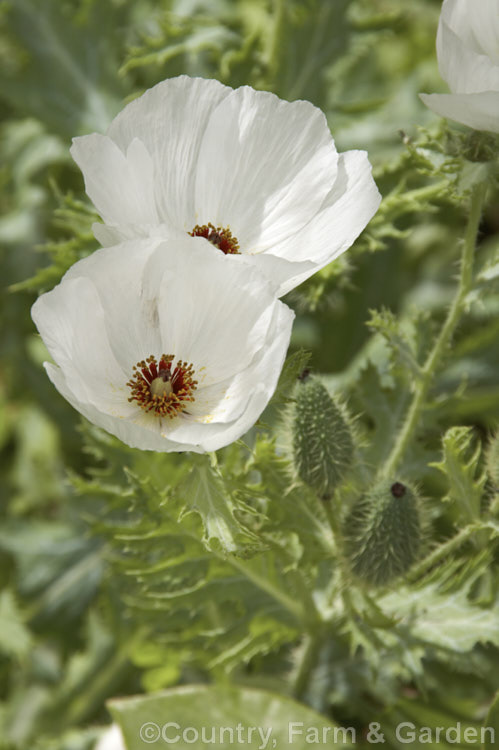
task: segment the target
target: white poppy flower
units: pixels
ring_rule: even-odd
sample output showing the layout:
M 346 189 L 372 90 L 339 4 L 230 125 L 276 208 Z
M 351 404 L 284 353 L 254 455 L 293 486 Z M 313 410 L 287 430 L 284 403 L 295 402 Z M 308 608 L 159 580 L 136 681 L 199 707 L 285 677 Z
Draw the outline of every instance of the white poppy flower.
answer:
M 32 316 L 55 363 L 45 365 L 48 375 L 61 394 L 85 417 L 133 447 L 158 451 L 213 451 L 239 438 L 254 424 L 274 392 L 289 342 L 294 313 L 276 297 L 276 288 L 257 271 L 238 259 L 228 264 L 222 254 L 203 240 L 182 235 L 174 239 L 134 240 L 98 251 L 73 265 L 56 288 L 38 298 L 32 309 Z
M 216 81 L 182 76 L 162 82 L 131 103 L 112 121 L 106 135 L 93 134 L 74 139 L 71 153 L 84 174 L 86 190 L 105 223 L 94 225 L 95 236 L 104 246 L 137 236 L 164 235 L 172 228 L 204 237 L 227 254 L 242 254 L 278 283 L 281 296 L 347 250 L 377 210 L 380 200 L 366 152 L 353 150 L 338 155 L 323 113 L 308 101 L 285 102 L 273 94 L 245 86 L 234 90 Z
M 477 130 L 484 130 L 499 133 L 499 0 L 444 0 L 440 17 L 437 35 L 437 52 L 440 74 L 447 83 L 452 93 L 448 94 L 420 94 L 421 98 L 428 107 L 441 116 L 454 120 Z
M 121 730 L 117 724 L 112 724 L 101 736 L 94 750 L 126 750 L 125 744 Z

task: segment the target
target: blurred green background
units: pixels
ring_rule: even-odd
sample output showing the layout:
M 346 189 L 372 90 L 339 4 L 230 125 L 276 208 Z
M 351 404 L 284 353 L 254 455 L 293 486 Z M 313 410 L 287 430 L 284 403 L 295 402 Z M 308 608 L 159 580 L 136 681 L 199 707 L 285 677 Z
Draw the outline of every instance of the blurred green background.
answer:
M 291 346 L 308 348 L 316 371 L 336 375 L 354 366 L 369 338 L 369 309 L 384 307 L 411 316 L 410 310 L 441 311 L 450 299 L 456 268 L 456 247 L 463 230 L 462 211 L 440 194 L 424 191 L 431 181 L 415 167 L 406 145 L 418 137 L 418 126 L 437 127 L 435 117 L 420 103 L 418 92 L 445 91 L 436 66 L 435 35 L 440 8 L 439 0 L 52 0 L 3 0 L 0 4 L 0 261 L 1 293 L 0 446 L 1 485 L 0 572 L 0 739 L 1 748 L 87 748 L 97 735 L 93 726 L 108 721 L 103 702 L 111 695 L 142 690 L 141 668 L 131 665 L 122 633 L 134 628 L 123 617 L 115 589 L 103 578 L 102 543 L 88 533 L 85 504 L 68 481 L 68 471 L 80 473 L 99 460 L 84 452 L 79 417 L 55 391 L 43 372 L 44 349 L 28 312 L 38 292 L 51 288 L 70 264 L 97 247 L 89 228 L 95 217 L 83 191 L 82 176 L 68 155 L 72 136 L 103 130 L 125 102 L 159 81 L 182 73 L 216 78 L 232 86 L 246 84 L 271 90 L 286 99 L 306 98 L 325 111 L 339 151 L 355 147 L 368 150 L 381 193 L 422 190 L 424 194 L 405 203 L 392 199 L 348 254 L 291 295 L 287 300 L 298 312 Z M 457 346 L 462 349 L 459 365 L 440 379 L 442 393 L 457 387 L 465 374 L 471 389 L 468 400 L 450 402 L 443 421 L 457 415 L 483 432 L 495 423 L 499 414 L 497 375 L 498 296 L 482 299 L 460 331 Z M 490 208 L 482 226 L 484 260 L 498 238 L 497 200 Z M 483 334 L 481 344 L 475 344 L 477 325 Z

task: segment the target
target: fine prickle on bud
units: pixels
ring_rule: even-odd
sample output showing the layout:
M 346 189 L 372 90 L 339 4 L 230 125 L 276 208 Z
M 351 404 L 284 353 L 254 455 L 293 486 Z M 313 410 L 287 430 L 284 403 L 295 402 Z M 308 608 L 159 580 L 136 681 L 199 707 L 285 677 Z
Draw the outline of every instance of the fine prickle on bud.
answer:
M 380 586 L 388 583 L 406 572 L 417 559 L 421 546 L 422 530 L 418 498 L 415 491 L 407 485 L 397 481 L 382 480 L 363 496 L 347 518 L 344 527 L 345 550 L 352 572 L 360 579 L 371 585 Z
M 341 411 L 335 403 L 322 383 L 314 378 L 306 378 L 298 387 L 293 424 L 293 452 L 298 475 L 303 482 L 313 488 L 321 498 L 325 499 L 331 496 L 350 466 L 353 458 L 354 446 L 350 428 Z

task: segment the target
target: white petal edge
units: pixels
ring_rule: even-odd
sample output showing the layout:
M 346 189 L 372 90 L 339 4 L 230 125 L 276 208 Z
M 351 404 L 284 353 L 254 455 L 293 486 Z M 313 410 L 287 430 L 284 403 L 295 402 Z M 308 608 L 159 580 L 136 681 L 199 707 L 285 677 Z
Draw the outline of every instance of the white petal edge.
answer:
M 80 278 L 61 283 L 51 291 L 38 298 L 32 309 L 32 317 L 50 354 L 56 363 L 62 367 L 71 389 L 79 400 L 91 403 L 102 409 L 114 409 L 123 416 L 129 411 L 126 399 L 122 390 L 126 383 L 126 372 L 122 369 L 114 356 L 110 346 L 106 328 L 106 318 L 97 291 L 89 279 Z
M 198 372 L 201 367 L 207 367 L 205 384 L 209 385 L 224 380 L 247 365 L 264 342 L 276 302 L 276 285 L 267 279 L 255 268 L 241 261 L 240 257 L 229 258 L 203 238 L 186 237 L 175 242 L 176 253 L 170 254 L 167 261 L 161 244 L 152 257 L 146 274 L 151 279 L 162 278 L 159 294 L 158 309 L 161 329 L 164 333 L 163 348 L 192 363 Z
M 206 451 L 214 451 L 242 437 L 255 423 L 268 403 L 275 390 L 283 365 L 290 339 L 294 314 L 284 303 L 279 303 L 278 312 L 274 321 L 273 330 L 274 334 L 264 350 L 258 355 L 245 372 L 238 376 L 240 381 L 236 390 L 247 389 L 248 397 L 244 411 L 232 421 L 217 422 L 216 412 L 212 423 L 200 426 L 199 433 L 199 447 Z M 187 425 L 183 425 L 170 433 L 172 438 L 179 441 L 188 436 L 189 432 Z
M 269 349 L 277 337 L 284 336 L 287 348 L 294 318 L 294 312 L 282 302 L 276 302 L 273 308 L 273 315 L 265 342 L 247 367 L 221 383 L 199 389 L 199 396 L 189 409 L 190 413 L 195 417 L 201 417 L 201 421 L 208 422 L 205 415 L 209 415 L 209 423 L 225 423 L 232 422 L 239 418 L 246 409 L 252 395 L 255 383 L 268 381 L 264 373 Z
M 112 724 L 102 735 L 94 749 L 95 750 L 126 750 L 124 739 L 121 730 L 117 724 Z
M 74 138 L 70 153 L 83 173 L 86 192 L 104 221 L 111 224 L 156 224 L 160 222 L 156 206 L 154 177 L 155 170 L 152 158 L 143 142 L 135 137 L 124 152 L 109 137 L 97 134 L 90 135 Z
M 102 249 L 79 261 L 70 268 L 63 278 L 62 285 L 68 295 L 73 295 L 68 285 L 78 279 L 91 283 L 98 294 L 99 304 L 103 310 L 102 328 L 107 332 L 108 344 L 116 359 L 127 376 L 124 382 L 130 377 L 132 367 L 140 360 L 152 354 L 161 356 L 161 337 L 154 323 L 155 315 L 155 302 L 145 295 L 143 277 L 148 260 L 162 242 L 158 239 L 153 238 L 146 240 L 133 240 L 120 245 Z M 89 310 L 87 314 L 83 312 L 80 325 L 86 325 L 85 317 L 92 321 L 93 310 Z M 130 305 L 130 300 L 135 300 L 134 304 Z
M 437 40 L 437 50 L 440 74 L 447 83 L 453 93 L 473 93 L 491 90 L 499 90 L 499 65 L 494 63 L 490 57 L 475 51 L 464 43 L 445 22 L 441 22 L 438 29 Z
M 49 378 L 58 391 L 71 405 L 77 411 L 89 421 L 118 438 L 124 443 L 133 448 L 158 452 L 175 452 L 190 451 L 200 453 L 205 452 L 195 445 L 178 443 L 163 436 L 158 432 L 144 427 L 125 418 L 114 417 L 100 410 L 90 403 L 81 402 L 69 387 L 60 368 L 50 363 L 44 363 L 45 369 Z
M 440 24 L 444 23 L 472 50 L 480 54 L 485 54 L 499 65 L 499 16 L 497 0 L 480 0 L 472 3 L 471 0 L 444 0 L 440 17 Z
M 219 103 L 231 93 L 232 89 L 215 80 L 180 76 L 161 82 L 127 105 L 117 116 L 108 128 L 107 134 L 124 152 L 135 136 L 139 136 L 143 141 L 155 165 L 155 193 L 160 220 L 190 230 L 197 224 L 194 207 L 194 179 L 201 141 L 206 130 L 209 118 Z
M 429 109 L 442 117 L 450 119 L 478 130 L 499 133 L 499 91 L 490 91 L 470 94 L 419 94 L 420 98 Z
M 323 113 L 307 101 L 286 102 L 269 92 L 256 91 L 245 86 L 235 90 L 220 103 L 210 116 L 200 150 L 196 176 L 196 223 L 209 223 L 230 228 L 244 252 L 262 252 L 297 231 L 317 212 L 335 178 L 338 155 Z
M 340 154 L 337 179 L 320 212 L 295 236 L 277 246 L 273 252 L 281 258 L 289 261 L 290 276 L 281 282 L 279 297 L 292 289 L 338 257 L 350 247 L 377 211 L 381 200 L 381 196 L 372 175 L 372 168 L 366 151 L 351 151 Z M 313 265 L 307 270 L 300 269 L 300 264 L 306 261 Z

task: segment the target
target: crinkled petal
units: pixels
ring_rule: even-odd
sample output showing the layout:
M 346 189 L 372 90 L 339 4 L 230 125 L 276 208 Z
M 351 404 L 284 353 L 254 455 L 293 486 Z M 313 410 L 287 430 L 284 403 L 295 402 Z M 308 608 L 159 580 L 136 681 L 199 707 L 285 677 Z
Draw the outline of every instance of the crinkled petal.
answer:
M 459 122 L 477 130 L 482 130 L 499 133 L 499 90 L 470 94 L 420 94 L 420 98 L 432 111 L 441 116 Z
M 163 349 L 193 364 L 197 370 L 206 367 L 203 377 L 205 386 L 221 381 L 247 365 L 265 340 L 276 302 L 276 286 L 267 281 L 257 270 L 237 258 L 228 258 L 205 239 L 186 237 L 175 241 L 175 251 L 168 254 L 159 247 L 149 263 L 147 274 L 150 279 L 161 278 L 158 305 L 160 325 L 163 337 Z
M 216 450 L 238 439 L 252 427 L 269 401 L 275 390 L 289 343 L 294 313 L 283 303 L 277 302 L 267 344 L 257 355 L 248 367 L 236 376 L 228 389 L 224 401 L 220 402 L 210 416 L 210 422 L 198 427 L 198 446 L 206 451 Z M 169 438 L 181 441 L 192 439 L 192 424 L 184 422 L 168 433 Z
M 86 192 L 105 222 L 118 225 L 125 224 L 156 224 L 160 221 L 156 206 L 154 175 L 155 170 L 153 160 L 143 142 L 136 137 L 128 145 L 126 149 L 121 150 L 111 138 L 97 134 L 74 138 L 70 154 L 83 172 Z
M 104 248 L 73 266 L 56 289 L 40 297 L 33 307 L 33 317 L 56 363 L 47 365 L 48 374 L 63 396 L 87 418 L 133 447 L 159 451 L 185 450 L 204 451 L 207 445 L 223 446 L 247 430 L 268 400 L 275 387 L 290 336 L 293 314 L 276 296 L 276 288 L 242 258 L 228 259 L 206 240 L 178 233 L 167 240 L 155 239 L 128 242 L 116 247 Z M 197 386 L 194 403 L 186 403 L 184 411 L 171 419 L 143 409 L 134 401 L 130 401 L 130 389 L 127 383 L 138 360 L 153 355 L 158 358 L 163 352 L 194 363 Z
M 102 249 L 74 264 L 65 275 L 65 280 L 80 278 L 91 281 L 98 295 L 103 311 L 102 328 L 107 331 L 109 346 L 124 372 L 128 373 L 127 380 L 131 374 L 131 367 L 139 361 L 152 354 L 157 356 L 162 354 L 161 348 L 162 344 L 158 326 L 155 290 L 150 290 L 149 296 L 145 289 L 144 273 L 147 261 L 161 241 L 149 238 L 148 240 L 133 240 L 118 246 Z M 82 306 L 78 300 L 78 308 Z
M 155 165 L 155 196 L 161 220 L 188 230 L 192 229 L 197 222 L 194 207 L 194 194 L 195 172 L 201 142 L 209 119 L 216 106 L 233 90 L 214 80 L 181 76 L 160 83 L 126 106 L 110 125 L 107 134 L 124 152 L 137 134 L 144 143 Z
M 319 212 L 310 223 L 294 236 L 274 248 L 273 252 L 284 260 L 293 261 L 288 264 L 289 276 L 281 281 L 280 296 L 292 289 L 347 250 L 352 244 L 378 209 L 381 197 L 373 178 L 370 164 L 366 151 L 349 151 L 339 155 L 338 174 L 333 187 Z M 307 270 L 301 267 L 306 260 L 312 265 Z
M 268 336 L 265 346 L 261 347 L 247 368 L 224 381 L 208 386 L 201 385 L 197 392 L 195 402 L 189 406 L 189 412 L 194 418 L 204 422 L 230 422 L 235 420 L 244 412 L 253 392 L 253 388 L 262 378 L 265 374 L 265 368 L 259 365 L 265 361 L 268 345 L 274 342 L 275 337 L 290 335 L 294 314 L 284 303 L 277 303 L 274 307 L 272 320 L 268 332 Z
M 127 377 L 114 356 L 109 341 L 106 326 L 106 316 L 96 289 L 87 278 L 78 278 L 58 285 L 55 289 L 39 298 L 32 307 L 32 317 L 54 361 L 63 368 L 70 388 L 79 400 L 93 404 L 102 409 L 113 409 L 119 416 L 125 416 L 129 412 L 125 387 Z
M 137 225 L 123 224 L 119 226 L 110 224 L 94 223 L 92 226 L 92 230 L 97 241 L 104 247 L 110 247 L 135 238 L 143 238 L 148 236 L 148 229 L 151 225 Z
M 311 260 L 304 260 L 292 259 L 291 252 L 289 257 L 279 257 L 269 252 L 253 255 L 241 255 L 242 259 L 252 265 L 267 278 L 275 281 L 278 285 L 277 296 L 281 297 L 300 283 L 314 274 L 318 269 L 318 265 Z M 282 242 L 280 246 L 286 246 L 287 242 L 292 242 L 292 239 Z
M 174 237 L 185 237 L 186 233 L 171 225 L 161 224 L 123 224 L 118 226 L 98 223 L 93 223 L 92 228 L 94 235 L 103 247 L 109 247 L 133 240 L 145 240 L 150 238 L 167 239 Z
M 212 113 L 204 133 L 196 174 L 196 195 L 197 223 L 204 224 L 210 222 L 218 226 L 229 227 L 245 252 L 262 252 L 299 230 L 319 209 L 335 177 L 338 156 L 323 113 L 307 101 L 289 103 L 268 92 L 258 92 L 246 86 L 234 91 L 222 101 Z
M 479 2 L 470 2 L 470 0 L 444 0 L 439 23 L 445 23 L 464 43 L 468 47 L 479 54 L 485 54 L 499 65 L 499 16 L 497 0 L 479 0 Z
M 99 409 L 95 404 L 80 400 L 69 386 L 61 369 L 50 363 L 45 363 L 45 368 L 50 379 L 61 395 L 81 414 L 92 423 L 112 434 L 131 447 L 159 452 L 187 451 L 203 452 L 203 449 L 193 445 L 186 446 L 161 434 L 161 427 L 160 420 L 156 420 L 153 428 L 142 425 L 131 419 L 115 416 Z M 136 407 L 139 422 L 141 417 L 140 408 Z
M 439 63 L 439 69 L 443 79 L 448 83 L 452 93 L 472 93 L 495 90 L 499 91 L 499 64 L 495 64 L 489 56 L 476 52 L 463 41 L 445 22 L 440 22 L 437 36 L 437 51 Z M 499 14 L 499 7 L 496 12 Z

